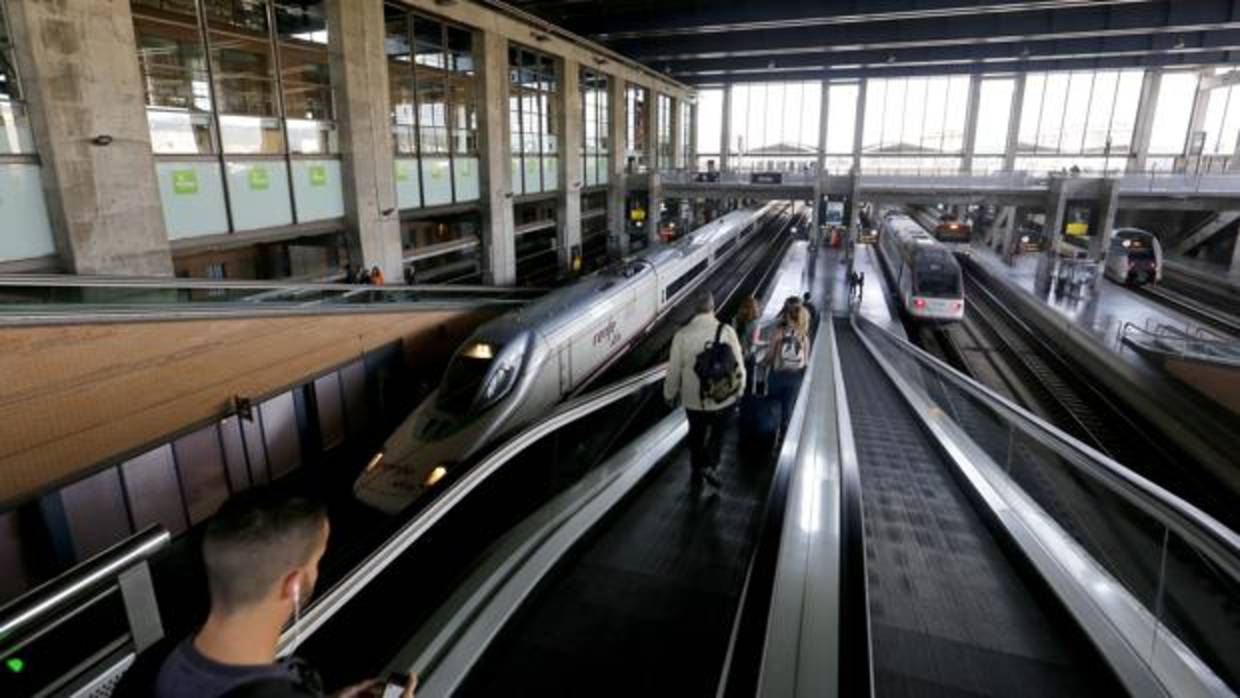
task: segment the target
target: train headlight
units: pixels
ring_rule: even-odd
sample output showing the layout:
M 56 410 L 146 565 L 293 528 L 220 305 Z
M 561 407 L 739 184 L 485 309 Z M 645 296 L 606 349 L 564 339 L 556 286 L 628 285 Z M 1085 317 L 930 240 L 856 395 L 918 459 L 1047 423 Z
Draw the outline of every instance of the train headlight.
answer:
M 1025 235 L 1021 237 L 1021 243 L 1024 244 L 1028 244 L 1030 241 L 1030 237 L 1027 235 Z
M 445 465 L 439 465 L 430 471 L 424 482 L 426 487 L 432 487 L 444 478 L 447 473 L 447 469 Z
M 913 299 L 913 304 L 914 308 L 919 309 L 925 309 L 927 305 L 927 301 L 922 298 L 917 297 Z
M 382 460 L 385 454 L 381 451 L 377 453 L 369 460 L 365 469 L 365 472 L 369 472 L 375 468 Z

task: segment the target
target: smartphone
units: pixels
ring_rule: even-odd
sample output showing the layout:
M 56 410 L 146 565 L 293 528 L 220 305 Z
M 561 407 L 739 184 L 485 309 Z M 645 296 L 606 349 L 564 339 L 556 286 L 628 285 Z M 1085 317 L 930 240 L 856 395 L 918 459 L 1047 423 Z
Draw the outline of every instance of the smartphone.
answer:
M 382 698 L 402 698 L 406 686 L 409 680 L 409 674 L 397 673 L 395 672 L 388 675 L 382 694 Z

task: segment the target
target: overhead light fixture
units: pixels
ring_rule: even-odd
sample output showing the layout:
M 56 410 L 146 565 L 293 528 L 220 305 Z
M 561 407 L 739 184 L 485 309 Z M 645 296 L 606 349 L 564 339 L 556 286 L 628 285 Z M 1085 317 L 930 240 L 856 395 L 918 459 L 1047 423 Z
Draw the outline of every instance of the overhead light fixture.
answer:
M 772 60 L 769 60 L 767 65 L 767 69 L 773 69 L 777 66 L 775 60 L 771 59 Z
M 886 58 L 886 63 L 891 64 L 895 63 L 896 62 L 896 58 L 893 54 L 889 54 Z
M 1030 56 L 1031 52 L 1029 48 L 1026 46 L 1022 48 L 1020 54 L 1022 58 L 1026 58 Z
M 1182 49 L 1186 47 L 1186 43 L 1184 38 L 1181 36 L 1177 38 L 1177 39 L 1174 45 L 1174 49 Z

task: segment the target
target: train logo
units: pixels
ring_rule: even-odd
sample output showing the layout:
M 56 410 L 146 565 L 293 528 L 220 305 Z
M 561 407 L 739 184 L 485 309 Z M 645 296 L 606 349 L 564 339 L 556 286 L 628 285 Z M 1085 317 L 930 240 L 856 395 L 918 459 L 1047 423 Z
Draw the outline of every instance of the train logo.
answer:
M 609 347 L 614 347 L 621 341 L 621 334 L 618 330 L 615 320 L 611 319 L 604 327 L 596 332 L 593 337 L 593 346 L 597 346 L 605 344 Z

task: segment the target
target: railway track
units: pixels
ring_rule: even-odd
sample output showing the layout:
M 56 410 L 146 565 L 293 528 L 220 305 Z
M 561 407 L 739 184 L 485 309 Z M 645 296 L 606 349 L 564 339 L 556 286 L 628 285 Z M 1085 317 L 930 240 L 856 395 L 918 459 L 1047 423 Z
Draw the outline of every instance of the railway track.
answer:
M 1234 337 L 1240 338 L 1240 314 L 1230 313 L 1224 310 L 1217 305 L 1203 299 L 1203 294 L 1188 294 L 1181 292 L 1184 287 L 1176 285 L 1174 290 L 1165 283 L 1161 285 L 1146 285 L 1137 288 L 1138 293 L 1154 299 L 1158 302 L 1210 327 L 1227 333 Z M 1240 311 L 1240 301 L 1235 307 Z
M 995 357 L 1018 384 L 1017 399 L 1061 429 L 1138 473 L 1179 494 L 1224 521 L 1235 523 L 1236 516 L 1212 479 L 1204 476 L 1191 459 L 1167 443 L 1154 426 L 1139 421 L 1118 401 L 1095 386 L 1090 377 L 1010 311 L 1000 297 L 972 274 L 966 272 L 964 279 L 967 299 L 966 321 L 991 348 Z

